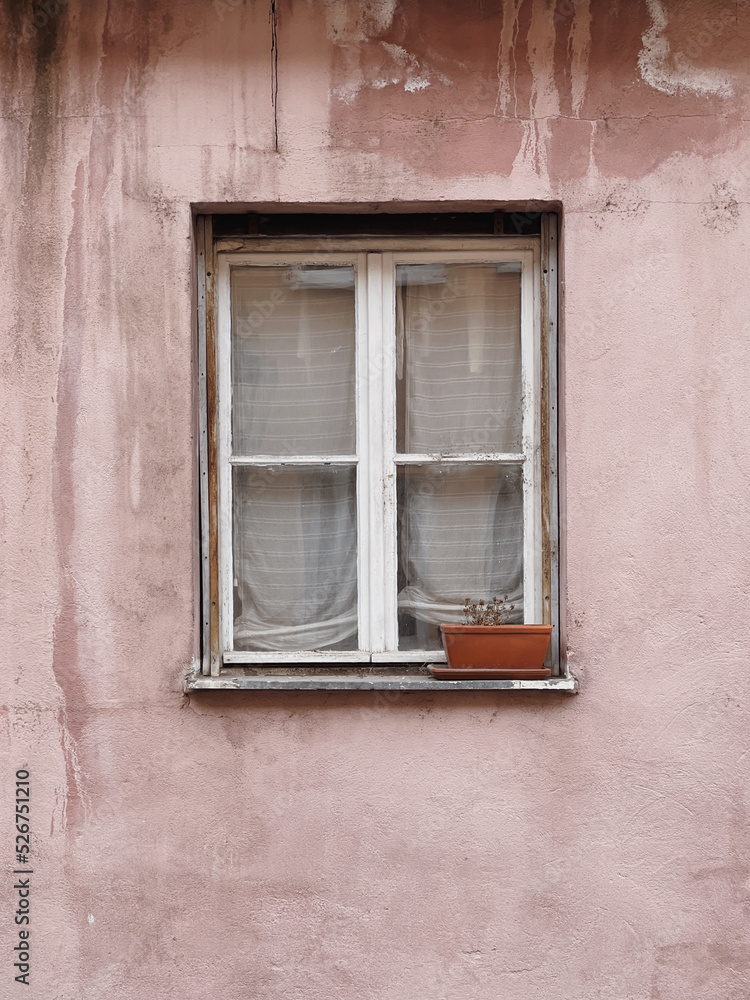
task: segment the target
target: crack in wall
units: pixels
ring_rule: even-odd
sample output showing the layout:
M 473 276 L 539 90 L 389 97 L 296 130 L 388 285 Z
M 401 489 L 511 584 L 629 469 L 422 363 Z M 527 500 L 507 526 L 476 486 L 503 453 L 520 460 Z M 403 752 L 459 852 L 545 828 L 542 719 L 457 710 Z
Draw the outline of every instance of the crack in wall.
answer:
M 278 18 L 275 0 L 270 0 L 269 21 L 271 25 L 271 99 L 273 114 L 274 153 L 279 151 L 278 132 Z

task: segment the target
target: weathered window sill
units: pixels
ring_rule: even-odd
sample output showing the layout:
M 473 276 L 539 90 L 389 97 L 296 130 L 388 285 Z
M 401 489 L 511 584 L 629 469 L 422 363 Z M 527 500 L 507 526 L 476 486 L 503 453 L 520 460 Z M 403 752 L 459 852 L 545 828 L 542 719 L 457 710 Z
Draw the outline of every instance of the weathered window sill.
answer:
M 185 686 L 186 692 L 218 690 L 276 690 L 299 691 L 320 690 L 401 691 L 405 692 L 434 691 L 458 692 L 472 690 L 547 692 L 574 694 L 578 693 L 578 679 L 570 674 L 539 680 L 470 680 L 450 681 L 438 680 L 427 673 L 404 671 L 404 663 L 388 672 L 353 672 L 345 671 L 333 673 L 307 672 L 281 672 L 275 669 L 251 672 L 225 669 L 217 678 L 194 672 L 188 676 Z

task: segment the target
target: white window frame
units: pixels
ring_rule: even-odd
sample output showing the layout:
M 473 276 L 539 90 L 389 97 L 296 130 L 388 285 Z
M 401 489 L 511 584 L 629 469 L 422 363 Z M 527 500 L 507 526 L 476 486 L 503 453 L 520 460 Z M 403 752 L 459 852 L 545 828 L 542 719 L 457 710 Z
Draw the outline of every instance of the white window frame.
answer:
M 328 239 L 322 249 L 318 238 L 211 241 L 209 232 L 199 248 L 199 339 L 201 343 L 201 502 L 203 525 L 202 550 L 204 573 L 204 629 L 208 638 L 203 671 L 216 677 L 226 667 L 411 664 L 444 661 L 442 650 L 398 650 L 396 466 L 418 462 L 522 464 L 524 501 L 524 621 L 550 621 L 557 585 L 550 586 L 550 563 L 556 563 L 556 518 L 543 509 L 550 496 L 549 440 L 547 444 L 547 461 L 543 461 L 545 436 L 550 434 L 549 412 L 543 427 L 543 339 L 556 337 L 556 325 L 549 320 L 556 305 L 539 237 Z M 395 455 L 396 378 L 395 279 L 397 264 L 520 262 L 523 418 L 521 453 Z M 344 265 L 354 266 L 357 309 L 356 370 L 357 456 L 231 456 L 231 268 L 245 265 L 280 266 L 289 264 Z M 357 464 L 359 651 L 250 652 L 233 649 L 233 605 L 231 468 L 236 465 L 344 464 Z M 210 456 L 212 431 L 215 437 L 213 471 Z

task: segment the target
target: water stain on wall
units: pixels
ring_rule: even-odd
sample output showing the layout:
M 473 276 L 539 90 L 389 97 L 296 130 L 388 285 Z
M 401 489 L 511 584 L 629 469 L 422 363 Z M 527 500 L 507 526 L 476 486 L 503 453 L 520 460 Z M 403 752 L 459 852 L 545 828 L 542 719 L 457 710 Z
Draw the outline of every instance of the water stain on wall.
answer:
M 643 177 L 677 150 L 711 154 L 725 137 L 712 119 L 718 113 L 738 113 L 727 101 L 734 91 L 729 64 L 736 74 L 737 52 L 747 38 L 747 25 L 723 11 L 707 21 L 704 4 L 693 3 L 671 10 L 657 0 L 629 4 L 599 0 L 525 0 L 457 5 L 414 0 L 378 8 L 381 16 L 367 18 L 367 5 L 358 5 L 359 19 L 332 0 L 327 6 L 332 49 L 330 145 L 373 150 L 413 163 L 415 147 L 423 157 L 424 168 L 441 177 L 459 170 L 509 175 L 516 168 L 529 168 L 557 184 L 592 170 L 634 178 Z M 462 164 L 462 151 L 471 150 L 471 163 Z M 731 59 L 721 53 L 726 46 L 735 51 Z

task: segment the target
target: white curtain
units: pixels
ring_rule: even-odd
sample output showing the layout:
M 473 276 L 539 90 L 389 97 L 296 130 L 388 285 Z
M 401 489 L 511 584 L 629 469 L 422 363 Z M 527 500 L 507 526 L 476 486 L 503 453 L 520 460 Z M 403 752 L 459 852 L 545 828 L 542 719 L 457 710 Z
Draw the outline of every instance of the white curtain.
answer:
M 354 465 L 284 465 L 289 456 L 344 456 L 355 453 L 355 313 L 352 268 L 284 267 L 238 267 L 232 272 L 233 454 L 273 456 L 267 467 L 235 467 L 233 478 L 234 512 L 235 641 L 239 649 L 291 650 L 357 646 L 356 471 Z M 399 450 L 415 454 L 520 450 L 520 271 L 503 265 L 409 265 L 399 269 L 397 422 Z M 522 604 L 523 505 L 521 468 L 434 462 L 402 470 L 399 509 L 400 609 L 427 624 L 460 620 L 464 599 L 507 595 L 520 611 Z
M 235 640 L 239 648 L 263 650 L 298 650 L 324 648 L 351 639 L 346 648 L 356 648 L 357 622 L 356 477 L 354 468 L 245 468 L 234 471 L 234 563 L 236 593 Z
M 454 265 L 401 265 L 397 271 L 399 293 L 397 305 L 399 451 L 409 453 L 494 452 L 518 452 L 521 445 L 521 389 L 520 264 Z
M 354 276 L 352 267 L 313 268 L 295 267 L 245 267 L 232 270 L 233 454 L 254 455 L 347 455 L 355 452 L 355 397 L 354 388 L 355 334 Z
M 523 504 L 521 467 L 429 465 L 417 467 L 409 466 L 404 469 L 399 531 L 400 566 L 405 583 L 398 596 L 398 608 L 429 624 L 462 623 L 465 598 L 475 600 L 507 595 L 514 608 L 511 620 L 523 620 Z
M 354 276 L 352 267 L 242 267 L 232 272 L 233 454 L 274 456 L 280 460 L 271 467 L 235 468 L 233 480 L 234 512 L 235 642 L 239 648 L 269 651 L 325 648 L 334 645 L 357 648 L 357 617 L 356 478 L 354 466 L 283 466 L 284 456 L 329 456 L 353 454 L 356 450 L 354 372 L 355 346 Z
M 399 451 L 415 454 L 518 452 L 521 448 L 521 393 L 520 264 L 448 265 L 406 265 L 399 268 L 397 314 Z M 399 609 L 428 624 L 462 621 L 465 597 L 475 600 L 507 595 L 514 608 L 512 619 L 523 620 L 523 499 L 521 466 L 461 465 L 438 461 L 404 469 L 399 512 L 399 560 L 402 584 L 398 599 Z

